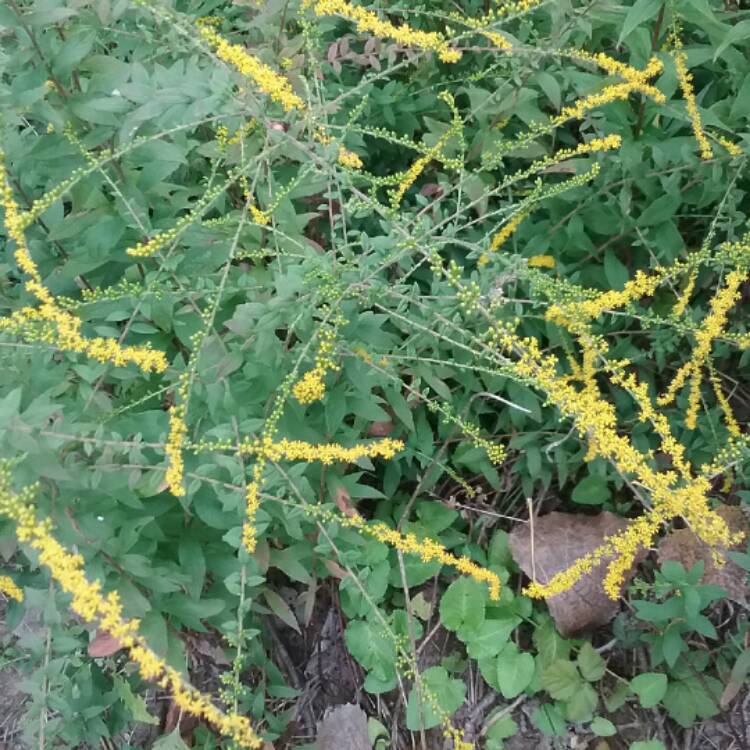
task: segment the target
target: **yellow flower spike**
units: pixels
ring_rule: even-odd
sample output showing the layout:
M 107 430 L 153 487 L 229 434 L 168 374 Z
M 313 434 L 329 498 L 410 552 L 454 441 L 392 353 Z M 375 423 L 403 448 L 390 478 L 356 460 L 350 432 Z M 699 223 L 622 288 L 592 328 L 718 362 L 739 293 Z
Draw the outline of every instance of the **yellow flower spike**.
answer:
M 710 380 L 712 384 L 717 401 L 724 415 L 727 429 L 731 436 L 736 437 L 741 437 L 741 430 L 730 404 L 722 389 L 721 382 L 711 367 Z
M 281 105 L 286 113 L 295 108 L 301 111 L 305 110 L 305 105 L 301 98 L 295 94 L 289 81 L 250 53 L 243 46 L 236 44 L 231 44 L 215 31 L 210 24 L 199 22 L 197 26 L 201 38 L 213 48 L 218 58 L 232 66 L 246 78 L 255 84 L 262 92 Z
M 683 94 L 694 135 L 699 147 L 701 158 L 705 160 L 712 158 L 713 154 L 711 146 L 703 129 L 701 118 L 698 109 L 693 86 L 693 78 L 687 67 L 687 57 L 684 51 L 677 49 L 672 54 L 677 73 L 678 80 Z
M 700 371 L 708 358 L 714 340 L 721 335 L 727 322 L 729 312 L 739 299 L 739 288 L 749 276 L 746 269 L 735 269 L 727 274 L 724 287 L 718 291 L 711 301 L 709 313 L 700 329 L 695 335 L 696 345 L 689 360 L 677 372 L 664 394 L 656 400 L 661 407 L 667 405 L 673 401 L 677 393 L 689 379 L 691 380 L 690 403 L 688 412 L 690 424 L 694 425 L 699 401 Z
M 171 668 L 151 649 L 139 631 L 139 621 L 126 619 L 117 592 L 102 595 L 100 582 L 88 580 L 83 569 L 84 558 L 67 550 L 51 535 L 49 520 L 38 522 L 30 503 L 33 488 L 27 488 L 16 494 L 12 489 L 7 465 L 0 469 L 0 512 L 15 522 L 19 539 L 38 552 L 40 563 L 45 566 L 63 591 L 72 596 L 70 608 L 86 622 L 93 623 L 119 641 L 136 664 L 143 679 L 155 681 L 172 695 L 173 700 L 184 711 L 207 721 L 227 737 L 248 750 L 257 750 L 263 746 L 263 742 L 253 729 L 249 719 L 235 714 L 226 714 L 216 707 L 209 698 L 185 682 L 180 673 Z
M 712 134 L 716 140 L 725 148 L 730 155 L 735 157 L 743 155 L 743 151 L 741 147 L 737 144 L 718 134 Z
M 23 592 L 8 575 L 0 575 L 0 592 L 13 599 L 19 602 L 22 602 L 24 597 Z
M 258 207 L 251 203 L 248 205 L 248 209 L 255 223 L 264 226 L 268 224 L 270 220 L 270 217 L 267 212 L 265 212 L 257 208 Z
M 169 434 L 165 450 L 168 460 L 168 468 L 165 476 L 165 480 L 172 494 L 177 497 L 181 497 L 185 495 L 183 483 L 184 466 L 182 448 L 184 442 L 187 435 L 187 427 L 184 419 L 185 409 L 181 406 L 173 406 L 170 411 Z
M 589 447 L 588 460 L 598 457 L 611 461 L 622 474 L 631 475 L 652 495 L 653 508 L 631 524 L 622 534 L 612 537 L 599 548 L 556 575 L 546 584 L 532 583 L 527 595 L 541 597 L 552 596 L 568 589 L 605 557 L 615 557 L 608 565 L 605 589 L 609 596 L 616 597 L 625 572 L 641 546 L 648 545 L 662 523 L 677 516 L 684 517 L 698 536 L 710 546 L 729 546 L 735 538 L 722 518 L 711 510 L 707 498 L 711 485 L 707 477 L 690 475 L 688 466 L 678 452 L 682 477 L 673 471 L 656 471 L 650 464 L 651 456 L 638 451 L 626 436 L 618 431 L 615 407 L 600 396 L 595 383 L 581 391 L 572 385 L 569 377 L 558 375 L 556 358 L 542 353 L 535 338 L 519 338 L 506 326 L 497 325 L 490 333 L 490 341 L 502 351 L 513 353 L 517 358 L 512 367 L 518 376 L 533 382 L 546 393 L 562 414 L 574 420 L 574 426 L 580 437 L 587 440 Z M 666 443 L 670 437 L 668 421 L 656 421 Z M 621 374 L 620 382 L 631 385 L 635 384 Z
M 300 404 L 305 405 L 313 403 L 322 399 L 325 394 L 325 386 L 323 379 L 325 372 L 324 368 L 317 367 L 309 371 L 292 387 L 292 392 L 294 396 Z
M 338 155 L 338 161 L 341 165 L 351 169 L 357 170 L 363 168 L 363 163 L 360 157 L 355 153 L 343 147 L 340 147 Z
M 527 262 L 527 266 L 534 268 L 546 268 L 551 269 L 555 268 L 556 262 L 555 258 L 549 255 L 536 255 L 529 258 Z
M 407 191 L 421 174 L 429 163 L 434 159 L 442 160 L 444 163 L 453 162 L 442 155 L 443 149 L 454 136 L 462 136 L 462 122 L 452 95 L 447 92 L 442 92 L 439 96 L 451 109 L 453 115 L 451 125 L 433 146 L 427 149 L 423 156 L 417 158 L 404 174 L 394 190 L 390 191 L 390 200 L 391 206 L 395 211 Z
M 113 338 L 85 338 L 80 333 L 82 321 L 72 314 L 60 308 L 54 297 L 44 285 L 40 272 L 29 252 L 24 231 L 28 225 L 30 213 L 22 211 L 15 201 L 6 170 L 4 152 L 0 149 L 0 204 L 4 210 L 4 223 L 9 236 L 17 244 L 14 256 L 19 267 L 30 279 L 24 286 L 40 303 L 37 308 L 25 307 L 0 320 L 0 330 L 19 334 L 31 340 L 52 344 L 61 350 L 83 354 L 96 361 L 103 363 L 108 362 L 116 366 L 134 364 L 145 373 L 162 372 L 168 367 L 165 355 L 146 346 L 123 347 Z
M 435 51 L 441 61 L 448 63 L 457 62 L 461 57 L 461 52 L 450 47 L 443 35 L 435 32 L 427 32 L 416 30 L 405 24 L 397 26 L 387 21 L 381 20 L 376 13 L 343 0 L 321 0 L 313 1 L 309 0 L 304 4 L 311 7 L 316 16 L 337 15 L 355 23 L 359 32 L 368 33 L 380 38 L 390 38 L 402 45 L 416 47 Z
M 440 543 L 429 538 L 419 539 L 412 533 L 403 534 L 381 522 L 367 522 L 362 516 L 358 515 L 337 518 L 344 527 L 353 528 L 373 538 L 406 554 L 416 555 L 424 562 L 438 561 L 442 564 L 452 567 L 479 582 L 487 584 L 492 601 L 499 601 L 501 585 L 500 579 L 494 572 L 475 563 L 466 557 L 457 558 L 446 550 Z M 316 506 L 311 505 L 306 508 L 313 513 L 319 513 L 325 517 L 326 513 L 318 511 Z
M 530 211 L 526 210 L 520 210 L 502 227 L 500 231 L 495 234 L 491 241 L 488 251 L 490 253 L 496 252 L 515 232 L 525 218 L 529 215 Z

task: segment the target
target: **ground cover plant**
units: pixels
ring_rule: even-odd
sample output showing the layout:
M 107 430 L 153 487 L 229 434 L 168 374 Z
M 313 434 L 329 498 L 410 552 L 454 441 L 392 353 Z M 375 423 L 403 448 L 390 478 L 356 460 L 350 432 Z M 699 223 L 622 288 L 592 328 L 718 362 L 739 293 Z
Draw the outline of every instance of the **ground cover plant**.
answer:
M 0 556 L 3 740 L 8 747 L 312 748 L 326 708 L 353 701 L 364 709 L 367 746 L 378 748 L 748 748 L 747 492 L 750 238 L 747 155 L 750 144 L 750 11 L 719 0 L 372 2 L 337 0 L 9 0 L 0 7 L 0 194 L 3 246 L 0 297 Z

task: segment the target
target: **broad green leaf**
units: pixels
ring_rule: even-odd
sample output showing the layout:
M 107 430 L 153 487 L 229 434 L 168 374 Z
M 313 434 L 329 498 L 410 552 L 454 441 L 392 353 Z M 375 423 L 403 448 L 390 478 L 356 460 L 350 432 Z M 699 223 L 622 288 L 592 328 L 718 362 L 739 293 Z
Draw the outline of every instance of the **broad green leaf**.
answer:
M 577 692 L 583 688 L 584 682 L 575 664 L 565 660 L 557 660 L 551 664 L 542 672 L 540 683 L 553 699 L 565 701 L 569 699 Z
M 599 655 L 589 642 L 585 642 L 581 648 L 577 657 L 576 663 L 581 674 L 587 681 L 592 682 L 601 679 L 605 672 L 606 667 L 604 659 Z
M 455 632 L 462 628 L 469 632 L 478 628 L 485 618 L 485 604 L 487 597 L 487 590 L 486 586 L 468 577 L 462 577 L 452 582 L 441 598 L 440 605 L 440 619 L 445 628 Z
M 595 476 L 587 476 L 580 481 L 574 489 L 571 496 L 573 501 L 580 504 L 593 505 L 602 505 L 610 499 L 611 493 L 607 482 L 603 478 Z
M 412 688 L 407 702 L 406 723 L 408 729 L 412 731 L 418 730 L 422 727 L 428 729 L 437 726 L 441 723 L 441 711 L 449 716 L 453 714 L 465 700 L 466 686 L 462 680 L 449 677 L 447 670 L 442 667 L 431 667 L 423 672 L 420 679 L 423 689 L 438 703 L 439 711 L 436 710 L 431 701 L 423 694 L 420 701 L 420 693 L 416 686 Z
M 597 716 L 591 721 L 590 728 L 593 733 L 600 737 L 606 737 L 615 735 L 617 733 L 617 729 L 611 721 L 603 717 Z
M 635 692 L 638 697 L 641 704 L 644 708 L 652 708 L 660 702 L 666 693 L 667 687 L 667 676 L 662 673 L 647 672 L 636 676 L 630 682 L 631 689 Z
M 637 0 L 629 9 L 621 27 L 618 45 L 622 44 L 623 40 L 627 38 L 637 27 L 653 18 L 659 13 L 660 7 L 659 3 L 653 2 L 650 0 Z
M 501 619 L 485 620 L 476 629 L 468 631 L 463 630 L 461 634 L 462 639 L 466 643 L 467 651 L 470 657 L 477 659 L 496 656 L 505 646 L 511 634 L 520 622 L 520 618 L 513 616 Z
M 497 657 L 497 683 L 504 698 L 511 699 L 517 696 L 527 688 L 533 678 L 535 667 L 533 656 L 529 653 L 520 651 L 514 643 L 509 643 Z

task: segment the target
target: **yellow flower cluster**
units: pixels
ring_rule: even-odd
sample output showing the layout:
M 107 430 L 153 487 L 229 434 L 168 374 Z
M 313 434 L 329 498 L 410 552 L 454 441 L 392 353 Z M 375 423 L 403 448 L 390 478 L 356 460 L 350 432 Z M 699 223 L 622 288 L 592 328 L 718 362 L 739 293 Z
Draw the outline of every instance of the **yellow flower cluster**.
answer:
M 597 317 L 607 310 L 612 310 L 625 306 L 642 297 L 653 294 L 670 271 L 659 267 L 650 275 L 638 270 L 634 277 L 627 282 L 621 291 L 611 290 L 598 295 L 594 298 L 563 304 L 554 304 L 549 307 L 546 314 L 547 319 L 568 328 L 571 332 L 580 334 L 588 332 L 588 321 Z
M 230 137 L 228 128 L 223 124 L 218 126 L 216 130 L 216 138 L 220 153 L 224 151 L 230 146 L 238 143 L 249 135 L 254 131 L 258 124 L 256 118 L 251 118 L 239 128 Z
M 293 387 L 292 392 L 294 396 L 300 404 L 305 405 L 321 400 L 325 394 L 325 386 L 323 379 L 326 372 L 324 368 L 316 367 L 305 374 Z
M 515 214 L 502 228 L 502 229 L 493 236 L 487 253 L 481 254 L 477 262 L 479 267 L 487 265 L 490 261 L 490 254 L 496 252 L 514 233 L 518 227 L 529 214 L 530 210 L 522 209 Z
M 4 224 L 9 236 L 17 244 L 14 256 L 19 267 L 29 278 L 24 288 L 36 297 L 40 304 L 38 307 L 25 307 L 0 320 L 0 330 L 25 335 L 31 340 L 52 344 L 64 351 L 81 353 L 98 362 L 108 362 L 118 366 L 134 364 L 144 372 L 163 372 L 168 365 L 164 354 L 146 347 L 122 347 L 114 338 L 86 338 L 80 334 L 82 320 L 58 306 L 54 297 L 44 285 L 41 275 L 28 249 L 24 230 L 32 220 L 30 212 L 23 212 L 15 201 L 6 170 L 4 153 L 0 149 L 0 205 L 4 210 Z
M 611 75 L 616 75 L 622 78 L 627 82 L 632 83 L 647 83 L 649 78 L 654 76 L 653 69 L 647 68 L 643 70 L 639 70 L 626 63 L 617 60 L 603 52 L 593 53 L 584 50 L 576 49 L 567 49 L 562 51 L 563 55 L 576 59 L 593 63 L 604 70 Z
M 381 38 L 389 38 L 404 46 L 411 46 L 436 51 L 441 62 L 452 63 L 457 62 L 461 57 L 461 52 L 452 48 L 441 34 L 434 32 L 427 32 L 416 30 L 405 24 L 397 26 L 387 21 L 381 20 L 376 13 L 343 0 L 306 0 L 305 5 L 312 6 L 313 11 L 317 16 L 334 15 L 339 15 L 355 23 L 359 32 L 368 33 Z
M 730 404 L 722 389 L 720 380 L 713 370 L 710 376 L 710 380 L 712 384 L 717 401 L 724 415 L 727 429 L 730 435 L 736 438 L 741 437 L 741 430 Z
M 697 279 L 698 271 L 694 270 L 690 275 L 684 288 L 680 293 L 671 312 L 671 318 L 678 319 L 683 315 L 693 293 Z
M 348 528 L 352 528 L 404 553 L 415 555 L 425 562 L 437 561 L 454 568 L 478 581 L 488 585 L 490 598 L 496 601 L 500 596 L 501 583 L 499 578 L 494 572 L 475 563 L 466 557 L 457 557 L 448 552 L 445 547 L 438 542 L 429 538 L 420 539 L 413 533 L 403 534 L 381 522 L 369 522 L 356 512 L 350 516 L 345 516 L 335 513 L 322 505 L 306 504 L 305 509 L 308 514 L 329 521 L 335 521 Z
M 460 572 L 488 585 L 491 600 L 498 600 L 500 595 L 500 580 L 497 574 L 475 563 L 466 557 L 457 558 L 446 550 L 444 546 L 429 538 L 419 540 L 414 533 L 403 534 L 381 522 L 367 523 L 363 517 L 356 515 L 342 519 L 341 523 L 348 527 L 354 528 L 377 540 L 405 553 L 415 555 L 425 562 L 439 561 L 443 564 L 456 568 Z
M 696 336 L 696 345 L 689 360 L 677 372 L 664 394 L 656 400 L 661 407 L 673 401 L 677 393 L 689 379 L 690 385 L 689 405 L 686 415 L 685 423 L 691 429 L 695 429 L 697 413 L 700 403 L 700 394 L 701 372 L 708 358 L 713 341 L 721 334 L 726 324 L 729 311 L 740 298 L 739 287 L 749 277 L 746 269 L 734 269 L 727 276 L 725 285 L 711 300 L 709 313 Z
M 315 444 L 302 441 L 284 439 L 274 442 L 270 437 L 250 439 L 246 438 L 237 446 L 227 441 L 208 443 L 199 443 L 189 448 L 199 451 L 213 451 L 234 450 L 238 455 L 249 456 L 261 456 L 272 461 L 284 460 L 312 462 L 319 461 L 326 465 L 336 462 L 352 463 L 364 457 L 390 459 L 405 446 L 402 441 L 387 438 L 368 444 L 362 444 L 347 448 L 337 443 Z
M 710 159 L 713 155 L 711 146 L 703 129 L 701 118 L 698 108 L 693 87 L 693 78 L 687 67 L 687 56 L 683 51 L 678 49 L 672 53 L 677 73 L 678 80 L 685 100 L 694 135 L 699 147 L 700 154 L 703 159 Z
M 16 522 L 18 540 L 37 551 L 40 563 L 48 568 L 52 577 L 64 591 L 72 596 L 71 609 L 85 621 L 92 623 L 118 640 L 136 663 L 142 679 L 155 681 L 158 686 L 170 692 L 177 707 L 212 724 L 223 734 L 249 750 L 261 748 L 263 744 L 247 718 L 234 714 L 226 714 L 214 705 L 210 699 L 185 682 L 181 674 L 169 666 L 149 647 L 139 631 L 139 621 L 125 618 L 117 591 L 103 594 L 100 581 L 89 581 L 83 569 L 84 561 L 82 556 L 70 553 L 52 536 L 49 521 L 38 522 L 31 501 L 36 487 L 27 487 L 19 493 L 13 491 L 8 467 L 4 466 L 0 471 L 0 512 Z
M 725 148 L 730 155 L 735 156 L 739 156 L 743 155 L 743 150 L 739 145 L 720 135 L 713 132 L 713 137 Z
M 281 105 L 286 113 L 295 108 L 301 111 L 305 109 L 304 103 L 300 97 L 295 94 L 289 81 L 250 53 L 241 45 L 229 43 L 208 24 L 198 22 L 198 31 L 202 39 L 206 42 L 215 50 L 217 57 L 235 68 L 245 77 L 254 82 L 262 92 Z
M 327 327 L 320 331 L 320 339 L 314 368 L 306 373 L 292 388 L 292 393 L 300 404 L 306 405 L 322 399 L 325 394 L 325 386 L 323 379 L 327 371 L 335 371 L 339 369 L 333 357 L 335 336 L 335 332 Z
M 621 146 L 622 138 L 616 134 L 611 134 L 601 138 L 595 138 L 585 143 L 580 144 L 574 148 L 557 150 L 552 156 L 540 161 L 536 168 L 540 169 L 554 163 L 558 163 L 574 157 L 617 149 Z M 492 239 L 487 253 L 483 253 L 478 260 L 478 266 L 482 267 L 490 263 L 490 254 L 496 252 L 513 234 L 521 223 L 530 214 L 530 209 L 521 208 L 503 227 Z M 543 267 L 554 267 L 554 260 L 548 256 L 539 256 L 552 259 L 552 266 L 547 265 Z M 549 259 L 542 262 L 548 265 Z
M 550 269 L 555 268 L 556 264 L 555 257 L 548 255 L 537 255 L 530 257 L 527 261 L 527 266 L 534 268 L 548 268 Z
M 256 549 L 255 518 L 260 505 L 260 480 L 266 460 L 320 461 L 327 465 L 335 461 L 352 462 L 364 457 L 391 459 L 398 451 L 403 449 L 403 443 L 397 440 L 385 439 L 370 445 L 362 445 L 351 448 L 346 448 L 337 444 L 311 444 L 300 441 L 281 440 L 275 443 L 269 436 L 262 439 L 246 440 L 236 449 L 240 455 L 255 455 L 258 459 L 254 467 L 252 480 L 248 485 L 246 492 L 246 518 L 243 525 L 242 540 L 243 546 L 251 553 Z M 199 444 L 198 449 L 224 449 L 228 444 Z
M 270 220 L 270 217 L 268 213 L 260 209 L 252 203 L 249 202 L 248 209 L 255 223 L 264 226 L 268 224 Z
M 341 165 L 351 169 L 357 170 L 363 168 L 363 163 L 360 157 L 355 153 L 341 146 L 338 153 L 338 161 Z
M 12 598 L 19 602 L 23 601 L 24 596 L 23 592 L 9 576 L 5 575 L 0 575 L 0 592 L 11 598 Z
M 393 209 L 397 208 L 406 192 L 413 184 L 431 160 L 441 158 L 442 151 L 452 137 L 459 135 L 462 129 L 462 122 L 456 108 L 453 96 L 446 92 L 441 92 L 439 98 L 446 102 L 453 112 L 452 124 L 432 147 L 428 148 L 422 156 L 415 160 L 408 170 L 404 173 L 395 189 L 390 192 L 390 202 Z
M 662 71 L 663 66 L 659 58 L 653 57 L 642 71 L 635 71 L 629 65 L 615 71 L 627 78 L 624 83 L 614 84 L 607 86 L 599 92 L 587 96 L 577 101 L 572 105 L 564 107 L 558 115 L 552 119 L 551 125 L 556 126 L 562 125 L 569 119 L 580 119 L 592 110 L 617 100 L 624 100 L 634 93 L 641 93 L 652 98 L 655 102 L 663 104 L 667 99 L 661 92 L 648 82 Z
M 185 404 L 179 404 L 172 407 L 170 411 L 169 428 L 169 434 L 165 448 L 165 452 L 168 458 L 168 468 L 165 476 L 165 480 L 172 494 L 177 497 L 185 496 L 185 490 L 183 485 L 184 465 L 182 449 L 187 433 L 187 427 L 185 421 Z
M 493 9 L 487 14 L 478 18 L 474 18 L 463 15 L 457 12 L 452 12 L 447 15 L 454 21 L 480 33 L 499 49 L 505 50 L 512 49 L 512 45 L 508 39 L 499 32 L 489 28 L 498 18 Z
M 622 474 L 633 476 L 642 487 L 651 493 L 653 506 L 645 515 L 633 521 L 624 532 L 609 538 L 598 548 L 555 576 L 545 585 L 534 582 L 527 590 L 528 595 L 535 597 L 550 597 L 569 589 L 577 580 L 607 559 L 608 567 L 603 587 L 610 597 L 617 599 L 627 571 L 631 568 L 639 549 L 650 544 L 662 523 L 677 516 L 684 517 L 698 536 L 709 545 L 725 547 L 736 541 L 723 519 L 709 508 L 707 496 L 712 484 L 706 477 L 685 475 L 687 464 L 680 465 L 682 477 L 673 471 L 657 471 L 651 467 L 648 456 L 637 450 L 626 436 L 618 432 L 616 411 L 612 404 L 600 397 L 595 382 L 580 391 L 565 377 L 557 374 L 557 361 L 552 355 L 543 355 L 535 338 L 519 338 L 506 326 L 497 325 L 491 332 L 490 340 L 502 350 L 513 353 L 517 358 L 512 367 L 517 375 L 533 382 L 546 393 L 562 414 L 573 419 L 576 430 L 589 444 L 588 460 L 598 457 L 611 461 Z M 669 423 L 664 419 L 656 422 L 664 444 L 670 444 Z M 644 409 L 647 400 L 645 391 L 640 390 L 637 395 L 644 403 L 640 405 L 646 418 L 653 418 L 654 413 Z M 622 377 L 621 382 L 637 389 L 635 381 Z

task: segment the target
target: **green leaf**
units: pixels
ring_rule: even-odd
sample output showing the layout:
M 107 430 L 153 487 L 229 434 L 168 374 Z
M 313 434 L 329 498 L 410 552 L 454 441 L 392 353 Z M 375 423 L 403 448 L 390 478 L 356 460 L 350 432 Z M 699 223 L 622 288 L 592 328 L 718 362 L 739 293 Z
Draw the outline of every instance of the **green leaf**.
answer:
M 518 730 L 518 724 L 508 715 L 506 715 L 494 722 L 490 719 L 491 724 L 486 736 L 490 740 L 501 740 L 506 739 L 516 734 Z
M 591 685 L 587 683 L 583 683 L 580 689 L 565 702 L 565 710 L 566 718 L 570 721 L 577 722 L 581 722 L 590 720 L 598 704 L 598 695 Z
M 580 674 L 574 663 L 566 660 L 556 660 L 542 672 L 540 683 L 543 689 L 547 691 L 553 699 L 565 701 L 571 698 L 577 692 L 581 690 L 584 684 Z
M 372 673 L 377 679 L 387 682 L 391 680 L 395 674 L 396 648 L 392 638 L 384 632 L 382 627 L 374 625 L 370 621 L 360 620 L 351 620 L 346 628 L 345 637 L 348 650 L 361 666 Z
M 571 496 L 573 501 L 580 504 L 591 505 L 601 505 L 608 501 L 611 497 L 611 493 L 607 483 L 603 478 L 595 476 L 587 476 L 578 483 L 574 489 Z
M 301 635 L 301 631 L 296 618 L 291 608 L 281 596 L 269 588 L 264 588 L 263 593 L 265 601 L 271 609 L 273 613 L 287 625 Z
M 613 250 L 609 249 L 605 252 L 604 259 L 604 269 L 606 278 L 609 285 L 612 289 L 621 290 L 625 285 L 630 277 L 627 269 L 620 261 Z
M 637 220 L 638 227 L 643 228 L 654 226 L 662 223 L 673 216 L 675 212 L 679 207 L 681 202 L 679 196 L 674 196 L 669 194 L 665 194 L 654 201 L 648 204 Z M 651 5 L 657 5 L 655 2 Z
M 187 574 L 187 581 L 186 585 L 189 595 L 195 599 L 199 599 L 205 579 L 206 565 L 202 547 L 194 537 L 185 536 L 180 539 L 178 551 L 178 555 L 183 572 Z
M 597 716 L 593 720 L 590 725 L 590 728 L 593 733 L 600 737 L 606 737 L 615 735 L 617 733 L 617 729 L 611 721 L 605 718 Z
M 152 750 L 190 750 L 184 742 L 180 736 L 179 727 L 176 727 L 170 734 L 159 737 L 152 745 Z
M 682 624 L 678 621 L 670 624 L 663 633 L 662 640 L 662 651 L 666 662 L 668 666 L 673 667 L 679 656 L 687 647 L 682 637 Z
M 497 658 L 497 681 L 501 694 L 507 699 L 512 699 L 525 690 L 531 682 L 535 668 L 534 659 L 531 654 L 519 651 L 518 647 L 513 643 L 508 643 Z
M 454 632 L 462 628 L 469 632 L 473 630 L 476 631 L 485 618 L 485 604 L 487 597 L 487 591 L 486 586 L 468 577 L 461 577 L 450 584 L 440 601 L 440 619 L 445 628 Z
M 511 634 L 521 620 L 517 617 L 510 616 L 502 619 L 485 620 L 476 630 L 462 633 L 463 639 L 466 644 L 469 656 L 476 659 L 486 658 L 496 656 L 505 646 Z
M 134 721 L 155 725 L 159 723 L 158 717 L 151 715 L 148 711 L 144 698 L 140 695 L 136 695 L 127 681 L 118 675 L 115 675 L 113 679 L 113 687 L 115 692 L 122 701 L 129 712 Z
M 656 16 L 660 9 L 660 4 L 651 0 L 636 0 L 633 6 L 630 7 L 623 23 L 618 41 L 618 45 L 622 44 L 623 40 L 639 26 L 645 23 Z
M 592 682 L 598 680 L 604 675 L 606 667 L 604 659 L 599 655 L 588 641 L 580 649 L 577 659 L 577 664 L 581 674 L 587 681 Z
M 416 684 L 412 689 L 409 695 L 407 704 L 406 721 L 407 728 L 412 731 L 416 731 L 422 728 L 429 729 L 439 725 L 442 720 L 440 713 L 452 715 L 465 700 L 466 686 L 462 680 L 450 678 L 446 669 L 442 667 L 431 667 L 423 672 L 420 678 L 424 691 L 429 693 L 432 700 L 427 699 L 424 695 L 420 698 Z M 438 712 L 431 701 L 436 701 L 439 707 Z
M 659 740 L 648 740 L 646 741 L 637 741 L 630 744 L 628 750 L 666 750 L 665 745 Z
M 642 707 L 647 708 L 651 708 L 657 705 L 663 698 L 666 692 L 668 683 L 667 676 L 662 673 L 647 672 L 637 676 L 630 681 L 630 688 L 635 692 L 638 697 Z
M 548 736 L 562 736 L 566 730 L 566 723 L 564 718 L 558 709 L 554 704 L 542 704 L 531 716 L 532 724 L 544 734 Z

